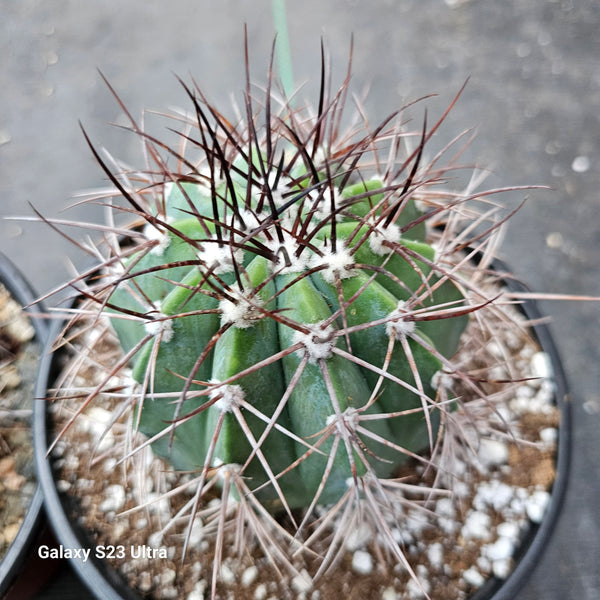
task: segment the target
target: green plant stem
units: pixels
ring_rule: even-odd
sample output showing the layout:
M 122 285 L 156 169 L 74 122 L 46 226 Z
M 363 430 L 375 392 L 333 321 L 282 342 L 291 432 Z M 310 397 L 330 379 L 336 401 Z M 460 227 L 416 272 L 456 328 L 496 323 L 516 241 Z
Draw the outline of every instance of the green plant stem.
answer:
M 272 0 L 272 11 L 275 30 L 277 34 L 276 50 L 277 54 L 279 73 L 280 77 L 286 97 L 290 99 L 294 91 L 294 83 L 290 45 L 286 12 L 285 0 Z

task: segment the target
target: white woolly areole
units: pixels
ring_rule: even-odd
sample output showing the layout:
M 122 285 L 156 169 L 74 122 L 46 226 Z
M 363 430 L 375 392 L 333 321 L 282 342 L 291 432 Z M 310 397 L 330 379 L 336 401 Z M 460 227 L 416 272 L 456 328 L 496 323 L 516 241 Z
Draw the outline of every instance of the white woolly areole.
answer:
M 369 245 L 372 251 L 376 254 L 382 256 L 393 252 L 393 249 L 385 245 L 384 242 L 399 243 L 401 236 L 400 228 L 397 225 L 393 224 L 387 226 L 379 225 L 375 226 L 369 237 Z
M 240 249 L 235 249 L 232 256 L 232 248 L 228 245 L 219 246 L 216 242 L 209 242 L 204 244 L 202 249 L 198 253 L 198 258 L 204 262 L 210 270 L 212 267 L 215 274 L 222 274 L 234 271 L 234 262 L 241 264 L 243 260 L 243 251 Z
M 281 189 L 279 189 L 274 188 L 277 173 L 273 170 L 268 176 L 266 180 L 262 177 L 258 178 L 257 184 L 253 184 L 252 188 L 253 192 L 253 196 L 257 199 L 262 197 L 264 207 L 270 212 L 270 204 L 269 195 L 277 208 L 282 207 L 289 198 L 285 198 L 281 190 L 285 188 L 286 182 L 292 181 L 286 176 L 281 176 L 278 187 Z
M 277 190 L 271 190 L 271 196 L 276 207 L 280 207 L 284 205 L 286 201 L 281 191 Z
M 211 173 L 210 167 L 205 166 L 200 169 L 200 174 L 202 177 L 200 178 L 198 183 L 203 186 L 209 190 L 211 189 L 211 179 L 214 184 L 215 189 L 226 184 L 226 178 L 220 175 L 220 169 L 213 169 Z
M 331 356 L 333 347 L 335 346 L 337 339 L 334 335 L 334 327 L 328 326 L 323 330 L 318 323 L 312 326 L 310 332 L 306 334 L 299 331 L 295 331 L 292 338 L 292 346 L 300 342 L 303 347 L 297 353 L 309 356 L 309 362 L 314 364 L 320 359 L 326 359 Z
M 162 343 L 169 343 L 173 338 L 174 334 L 172 326 L 172 320 L 162 313 L 158 313 L 153 319 L 145 321 L 144 326 L 145 331 L 152 336 L 156 336 L 160 335 Z
M 298 249 L 298 242 L 292 235 L 284 231 L 283 234 L 284 239 L 282 245 L 278 240 L 274 240 L 269 246 L 272 251 L 277 255 L 277 261 L 274 270 L 282 274 L 293 273 L 300 273 L 306 269 L 309 261 L 310 252 L 306 248 L 298 258 L 295 253 Z
M 451 390 L 453 386 L 454 380 L 449 374 L 439 370 L 432 376 L 431 381 L 431 386 L 435 389 L 442 389 Z
M 222 412 L 231 412 L 234 406 L 239 406 L 245 398 L 244 389 L 239 385 L 221 385 L 223 386 L 217 387 L 209 392 L 209 397 L 211 400 L 217 398 L 214 407 L 218 409 Z M 218 380 L 214 379 L 209 382 L 214 385 L 222 383 Z
M 125 269 L 123 263 L 118 261 L 116 261 L 111 264 L 107 266 L 107 273 L 109 278 L 109 282 L 116 286 L 123 284 L 119 281 L 125 272 Z
M 328 426 L 335 422 L 336 426 L 336 429 L 339 434 L 343 434 L 343 428 L 347 431 L 355 431 L 358 423 L 358 414 L 357 410 L 349 406 L 341 415 L 340 419 L 335 413 L 327 417 L 326 422 Z
M 272 169 L 271 169 L 266 178 L 261 176 L 256 178 L 258 185 L 262 188 L 267 188 L 271 189 L 274 187 L 277 176 L 277 171 Z
M 340 220 L 341 216 L 337 213 L 332 217 L 331 202 L 331 189 L 327 189 L 323 193 L 317 205 L 313 214 L 312 219 L 317 222 L 321 222 L 327 220 L 331 221 L 335 219 L 336 222 Z M 334 208 L 337 208 L 342 197 L 337 188 L 333 188 L 334 204 Z M 312 209 L 314 201 L 309 194 L 309 203 L 306 205 Z
M 247 230 L 251 231 L 258 228 L 261 224 L 261 220 L 260 215 L 250 210 L 246 209 L 243 209 L 239 211 L 242 220 Z M 240 226 L 241 229 L 241 224 L 236 222 L 236 226 Z
M 253 326 L 262 315 L 261 311 L 257 307 L 262 305 L 261 299 L 256 295 L 250 297 L 248 292 L 242 292 L 236 287 L 232 287 L 229 295 L 234 297 L 234 301 L 227 299 L 220 300 L 219 307 L 221 311 L 221 326 L 231 322 L 235 327 L 243 329 Z
M 347 247 L 339 248 L 334 252 L 329 248 L 322 248 L 323 253 L 322 257 L 314 254 L 310 262 L 310 267 L 318 267 L 323 265 L 326 267 L 321 272 L 324 279 L 331 284 L 335 284 L 336 275 L 341 279 L 352 277 L 356 274 L 356 271 L 350 268 L 354 261 L 353 257 Z
M 173 181 L 168 181 L 163 184 L 163 195 L 165 199 L 168 199 L 172 192 L 174 185 L 175 185 Z
M 400 300 L 398 303 L 397 308 L 390 313 L 391 320 L 386 324 L 386 330 L 389 335 L 394 335 L 398 340 L 402 337 L 410 336 L 415 330 L 415 322 L 407 319 L 406 301 Z
M 326 158 L 328 153 L 327 147 L 324 145 L 319 145 L 317 148 L 313 158 L 314 163 L 317 164 L 321 162 L 325 161 Z
M 433 262 L 436 263 L 440 262 L 444 253 L 443 249 L 440 246 L 438 242 L 431 242 L 431 247 L 434 251 L 434 253 Z
M 242 466 L 236 463 L 226 463 L 216 455 L 212 461 L 212 466 L 216 468 L 218 476 L 221 481 L 234 478 L 241 472 Z M 227 505 L 230 510 L 234 510 L 234 509 L 238 502 L 232 494 L 227 500 Z M 220 506 L 220 500 L 214 498 L 208 506 L 212 505 L 216 507 Z
M 150 223 L 147 223 L 143 230 L 143 234 L 146 239 L 150 241 L 157 241 L 158 243 L 150 250 L 150 254 L 162 256 L 171 243 L 171 239 L 168 233 L 160 230 L 154 225 Z

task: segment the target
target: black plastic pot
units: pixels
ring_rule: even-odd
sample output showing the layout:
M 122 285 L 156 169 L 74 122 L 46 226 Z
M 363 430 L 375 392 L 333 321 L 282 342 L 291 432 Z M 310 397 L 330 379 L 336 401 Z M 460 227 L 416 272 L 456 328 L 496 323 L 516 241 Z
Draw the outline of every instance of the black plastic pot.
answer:
M 15 581 L 22 569 L 26 560 L 30 554 L 35 541 L 39 533 L 42 520 L 42 512 L 43 498 L 41 488 L 38 484 L 17 535 L 0 564 L 0 598 L 4 596 Z M 14 265 L 4 255 L 0 253 L 0 281 L 14 299 L 22 306 L 30 305 L 35 299 L 36 295 L 30 285 Z M 45 345 L 47 336 L 47 325 L 41 316 L 42 308 L 38 305 L 28 307 L 27 311 L 32 317 L 31 321 L 35 331 L 35 341 L 41 348 Z
M 539 324 L 532 327 L 534 335 L 543 351 L 549 356 L 552 367 L 555 387 L 555 403 L 560 412 L 560 419 L 558 431 L 556 463 L 556 477 L 551 492 L 551 499 L 541 524 L 530 524 L 530 528 L 514 557 L 516 566 L 507 579 L 490 578 L 470 600 L 518 600 L 518 594 L 524 587 L 548 544 L 561 510 L 568 483 L 570 468 L 572 437 L 571 402 L 567 381 L 558 350 L 548 326 L 544 324 Z M 542 316 L 535 302 L 527 299 L 520 307 L 525 316 L 533 322 L 539 321 Z M 517 280 L 509 279 L 504 281 L 509 290 L 515 292 L 530 292 L 528 288 Z M 509 269 L 499 261 L 495 261 L 494 267 L 498 272 L 510 273 Z
M 532 330 L 542 350 L 549 355 L 553 370 L 555 386 L 555 401 L 561 415 L 557 443 L 556 479 L 553 485 L 551 499 L 543 519 L 539 525 L 532 524 L 515 557 L 516 567 L 506 580 L 491 578 L 472 596 L 470 600 L 518 600 L 518 591 L 523 588 L 540 558 L 552 533 L 561 509 L 567 485 L 570 463 L 571 431 L 571 412 L 566 379 L 558 352 L 548 327 L 544 325 L 535 325 Z M 49 416 L 44 401 L 36 401 L 34 412 L 34 427 L 35 449 L 39 480 L 43 490 L 47 514 L 59 542 L 66 548 L 91 548 L 90 559 L 85 563 L 77 559 L 71 559 L 72 567 L 98 600 L 140 600 L 140 596 L 127 586 L 119 574 L 106 562 L 94 559 L 93 546 L 89 535 L 69 517 L 55 483 L 51 463 L 47 458 Z M 50 353 L 50 345 L 41 357 L 39 374 L 35 392 L 37 398 L 44 397 L 59 368 L 57 356 Z M 521 306 L 522 311 L 529 320 L 537 321 L 541 316 L 534 301 L 525 301 Z M 526 287 L 511 278 L 504 282 L 508 289 L 514 292 L 528 291 Z M 50 332 L 49 340 L 53 340 L 60 331 L 61 323 L 56 322 Z M 511 272 L 498 260 L 493 267 L 500 273 Z

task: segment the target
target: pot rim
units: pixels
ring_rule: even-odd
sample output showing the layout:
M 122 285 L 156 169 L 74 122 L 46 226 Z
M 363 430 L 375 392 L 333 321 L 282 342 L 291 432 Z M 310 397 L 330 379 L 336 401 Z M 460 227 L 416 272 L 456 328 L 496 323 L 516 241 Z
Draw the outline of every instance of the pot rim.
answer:
M 35 490 L 18 532 L 4 557 L 0 562 L 0 597 L 4 596 L 14 581 L 29 555 L 29 551 L 39 532 L 42 519 L 43 495 L 38 476 Z M 0 252 L 0 281 L 12 297 L 22 306 L 27 306 L 26 311 L 31 316 L 30 320 L 35 331 L 34 337 L 40 348 L 40 356 L 42 350 L 46 345 L 48 330 L 47 324 L 43 317 L 43 307 L 38 304 L 32 305 L 37 296 L 31 285 L 8 257 Z
M 521 541 L 514 559 L 515 567 L 506 579 L 490 577 L 468 600 L 514 600 L 518 591 L 523 588 L 540 558 L 555 527 L 563 503 L 569 477 L 571 455 L 572 431 L 571 402 L 568 391 L 568 385 L 560 356 L 548 325 L 544 323 L 537 323 L 531 326 L 531 330 L 541 349 L 549 356 L 553 373 L 554 399 L 561 416 L 558 428 L 555 480 L 551 489 L 551 498 L 540 525 L 531 523 L 528 531 Z M 48 445 L 47 428 L 48 415 L 45 406 L 46 382 L 50 380 L 55 366 L 50 344 L 59 332 L 63 322 L 57 320 L 50 329 L 48 341 L 40 358 L 38 380 L 36 384 L 33 419 L 34 431 L 34 449 L 39 481 L 43 492 L 47 516 L 60 544 L 69 548 L 93 548 L 86 536 L 85 528 L 68 519 L 54 480 L 51 467 L 46 455 Z M 126 584 L 118 573 L 107 562 L 96 559 L 92 552 L 88 561 L 69 559 L 74 570 L 98 600 L 140 600 L 141 596 Z M 500 275 L 505 286 L 510 292 L 530 292 L 529 288 L 511 275 L 506 265 L 498 258 L 492 262 L 491 269 Z M 517 307 L 527 319 L 535 322 L 542 317 L 536 302 L 526 298 Z
M 514 557 L 515 567 L 506 579 L 490 578 L 484 584 L 469 600 L 514 600 L 523 588 L 541 557 L 555 528 L 563 505 L 570 474 L 572 446 L 572 403 L 562 360 L 549 326 L 545 323 L 538 322 L 543 316 L 534 300 L 526 299 L 518 307 L 529 321 L 537 323 L 531 326 L 531 330 L 542 351 L 548 355 L 552 369 L 555 403 L 560 413 L 555 464 L 556 475 L 551 490 L 551 498 L 540 524 L 530 523 L 529 530 L 522 540 Z M 502 278 L 504 285 L 512 292 L 528 292 L 532 291 L 523 283 L 512 276 L 506 275 Z M 503 261 L 495 259 L 492 264 L 493 269 L 502 274 L 512 273 Z

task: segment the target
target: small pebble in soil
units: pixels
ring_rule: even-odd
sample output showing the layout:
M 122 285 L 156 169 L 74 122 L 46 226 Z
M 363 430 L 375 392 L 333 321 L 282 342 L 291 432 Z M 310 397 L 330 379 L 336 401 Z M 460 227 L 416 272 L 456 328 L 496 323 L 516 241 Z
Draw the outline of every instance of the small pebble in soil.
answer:
M 495 577 L 502 579 L 506 579 L 512 570 L 513 566 L 513 561 L 510 559 L 501 559 L 493 562 L 493 566 L 492 571 Z
M 485 581 L 485 577 L 474 567 L 471 567 L 463 572 L 463 578 L 467 584 L 475 588 L 481 587 Z
M 550 358 L 548 354 L 544 352 L 536 352 L 531 358 L 531 365 L 534 377 L 538 377 L 548 379 L 552 377 L 552 366 Z
M 499 512 L 509 505 L 515 494 L 513 488 L 505 483 L 494 479 L 487 482 L 482 482 L 479 486 L 473 501 L 473 506 L 478 510 L 484 510 L 486 506 L 490 506 Z
M 515 522 L 505 522 L 499 524 L 497 528 L 497 534 L 500 536 L 516 542 L 520 536 L 521 530 L 519 523 Z
M 481 441 L 478 454 L 478 458 L 484 467 L 498 466 L 507 463 L 509 456 L 509 450 L 507 444 L 499 440 L 483 438 Z
M 60 479 L 62 480 L 57 481 L 56 486 L 57 490 L 62 493 L 66 492 L 71 488 L 72 484 L 64 479 Z
M 455 515 L 455 507 L 453 502 L 451 498 L 447 497 L 444 497 L 437 500 L 435 512 L 439 515 L 445 517 L 453 518 Z
M 366 523 L 362 523 L 350 532 L 346 541 L 345 545 L 348 551 L 352 552 L 361 548 L 363 548 L 371 541 L 373 533 L 370 525 Z
M 106 499 L 98 506 L 99 510 L 106 513 L 108 512 L 120 510 L 124 505 L 126 500 L 126 493 L 124 487 L 118 484 L 114 484 L 107 487 L 105 493 Z
M 491 544 L 486 545 L 482 549 L 483 554 L 493 563 L 494 561 L 507 559 L 511 557 L 514 550 L 514 545 L 510 539 L 505 537 L 499 537 L 497 541 Z
M 362 575 L 366 575 L 371 573 L 373 569 L 373 560 L 372 556 L 367 551 L 358 550 L 354 552 L 352 560 L 352 567 L 355 572 Z
M 267 595 L 267 587 L 264 583 L 260 583 L 255 589 L 254 596 L 254 600 L 265 600 L 265 599 Z
M 160 586 L 167 586 L 171 584 L 175 581 L 176 577 L 176 570 L 168 568 L 163 570 L 160 577 Z
M 540 439 L 546 448 L 550 448 L 554 447 L 558 438 L 558 429 L 551 427 L 545 428 L 540 431 Z
M 15 492 L 19 491 L 23 486 L 26 481 L 26 477 L 15 472 L 11 472 L 3 478 L 3 484 L 6 489 L 7 490 Z
M 190 547 L 199 549 L 202 542 L 204 538 L 204 530 L 202 520 L 198 517 L 196 517 L 193 523 L 191 528 L 188 542 Z
M 207 585 L 206 581 L 202 579 L 196 582 L 192 590 L 188 596 L 186 600 L 204 600 L 205 597 L 204 594 Z
M 104 471 L 108 472 L 112 472 L 116 467 L 118 462 L 116 458 L 112 457 L 108 457 L 104 462 L 103 467 Z
M 471 510 L 467 515 L 461 531 L 462 536 L 467 539 L 488 539 L 490 535 L 491 519 L 490 515 L 486 513 L 474 510 Z
M 138 586 L 142 592 L 147 592 L 151 590 L 152 586 L 152 578 L 149 572 L 144 571 L 140 574 Z
M 397 600 L 398 596 L 394 587 L 390 586 L 385 589 L 382 594 L 381 600 Z
M 160 594 L 160 598 L 163 600 L 175 600 L 178 596 L 178 592 L 176 588 L 172 586 L 168 587 L 166 587 L 161 589 Z
M 313 585 L 312 579 L 307 571 L 304 568 L 300 573 L 293 578 L 291 584 L 292 589 L 298 593 L 307 593 L 312 589 Z
M 11 524 L 6 526 L 2 533 L 2 537 L 3 537 L 6 543 L 11 544 L 16 537 L 19 531 L 21 523 L 17 523 Z
M 236 579 L 234 571 L 231 568 L 227 563 L 221 564 L 220 574 L 220 578 L 223 583 L 231 585 L 231 584 L 235 583 L 235 579 Z
M 550 494 L 544 490 L 537 490 L 526 500 L 526 509 L 527 515 L 532 522 L 536 523 L 540 523 L 550 500 Z
M 441 543 L 437 542 L 432 544 L 428 549 L 427 553 L 429 561 L 432 567 L 438 570 L 443 566 L 443 547 Z
M 249 587 L 257 578 L 259 574 L 257 567 L 253 565 L 244 570 L 241 577 L 241 584 L 245 587 Z
M 417 579 L 411 578 L 407 584 L 406 589 L 411 600 L 420 600 L 426 598 L 431 590 L 428 578 L 428 570 L 422 565 L 418 565 L 415 570 L 416 571 Z

